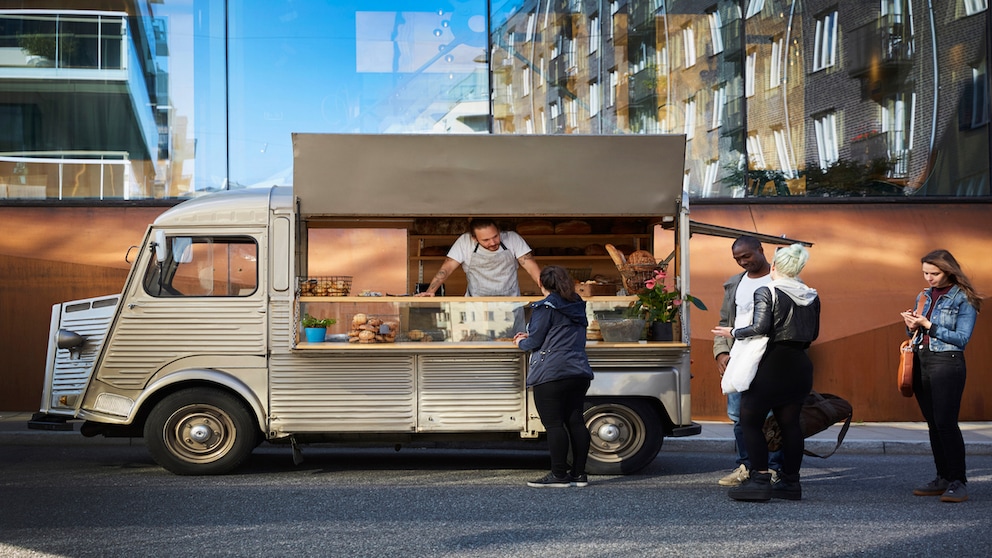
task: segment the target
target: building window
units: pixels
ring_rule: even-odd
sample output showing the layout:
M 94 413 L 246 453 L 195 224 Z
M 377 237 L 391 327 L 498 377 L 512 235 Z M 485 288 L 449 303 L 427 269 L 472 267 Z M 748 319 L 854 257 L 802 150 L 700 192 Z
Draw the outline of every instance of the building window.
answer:
M 543 55 L 539 57 L 538 86 L 543 86 L 545 83 L 547 71 L 547 64 L 545 59 Z
M 615 35 L 616 17 L 619 12 L 620 7 L 618 0 L 612 0 L 610 3 L 610 15 L 611 13 L 609 29 L 608 27 L 609 39 L 612 41 Z
M 790 178 L 794 176 L 794 171 L 789 154 L 788 138 L 786 133 L 783 129 L 778 129 L 773 131 L 780 168 L 780 169 L 785 176 Z
M 727 100 L 727 85 L 721 85 L 713 90 L 712 111 L 711 129 L 715 129 L 721 127 L 723 123 L 724 112 Z
M 757 55 L 756 51 L 752 51 L 747 54 L 746 63 L 745 88 L 745 94 L 748 98 L 754 96 L 755 92 L 756 69 Z
M 524 119 L 525 129 L 525 134 L 534 134 L 535 131 L 532 119 L 527 115 Z
M 548 125 L 547 120 L 545 116 L 545 112 L 543 108 L 538 110 L 538 115 L 541 131 L 540 129 L 541 134 L 548 134 Z
M 530 95 L 532 86 L 532 77 L 533 69 L 530 65 L 523 67 L 522 78 L 522 94 L 525 96 Z
M 611 107 L 615 106 L 617 98 L 617 92 L 619 85 L 619 81 L 618 72 L 616 69 L 610 70 L 609 77 L 610 82 L 609 87 L 609 91 L 608 106 Z
M 748 156 L 750 160 L 750 166 L 756 169 L 766 169 L 766 164 L 759 136 L 756 132 L 753 134 L 749 134 L 747 138 L 747 144 Z
M 888 158 L 894 165 L 893 176 L 898 177 L 906 176 L 908 169 L 908 160 L 912 147 L 915 95 L 908 93 L 901 93 L 886 98 L 882 107 L 882 131 L 887 134 Z
M 683 130 L 687 140 L 693 139 L 694 134 L 696 115 L 696 102 L 695 98 L 691 98 L 686 100 L 683 107 L 685 115 L 684 130 Z
M 986 62 L 983 61 L 980 65 L 972 68 L 972 110 L 971 127 L 977 127 L 983 125 L 989 122 L 989 106 L 990 102 L 989 91 L 989 85 Z
M 816 25 L 814 42 L 813 63 L 813 71 L 818 71 L 828 67 L 834 66 L 836 62 L 837 38 L 837 12 L 835 11 L 816 19 Z
M 970 16 L 986 11 L 988 8 L 988 0 L 962 0 L 965 15 Z
M 769 88 L 774 89 L 780 85 L 782 78 L 782 66 L 785 49 L 784 48 L 784 38 L 779 37 L 773 40 L 771 55 L 769 62 Z
M 564 101 L 566 113 L 567 121 L 567 125 L 571 128 L 576 128 L 578 124 L 577 113 L 577 105 L 576 100 L 568 99 Z
M 549 106 L 550 117 L 552 121 L 556 121 L 560 116 L 560 110 L 559 106 L 557 102 L 552 102 Z
M 719 11 L 714 9 L 714 10 L 708 13 L 707 15 L 710 31 L 712 55 L 715 55 L 723 52 L 724 48 L 721 31 L 722 25 L 721 17 Z
M 589 85 L 589 108 L 590 116 L 594 116 L 598 114 L 601 106 L 601 89 L 598 81 L 592 81 Z
M 836 114 L 832 112 L 823 115 L 814 119 L 814 124 L 819 162 L 820 168 L 825 170 L 839 159 L 836 126 Z
M 719 160 L 713 159 L 706 163 L 705 173 L 701 195 L 703 197 L 712 197 L 714 194 L 713 190 L 719 171 Z
M 746 12 L 744 17 L 747 19 L 759 14 L 762 10 L 764 6 L 764 0 L 750 0 L 748 3 Z
M 596 15 L 590 17 L 589 22 L 589 53 L 592 54 L 598 51 L 598 47 L 601 40 L 600 26 L 599 17 Z
M 697 57 L 695 44 L 694 31 L 691 26 L 687 26 L 682 29 L 684 61 L 684 67 L 689 68 L 695 65 L 696 57 Z
M 526 42 L 532 42 L 534 38 L 536 23 L 536 14 L 530 13 L 528 15 L 526 27 Z

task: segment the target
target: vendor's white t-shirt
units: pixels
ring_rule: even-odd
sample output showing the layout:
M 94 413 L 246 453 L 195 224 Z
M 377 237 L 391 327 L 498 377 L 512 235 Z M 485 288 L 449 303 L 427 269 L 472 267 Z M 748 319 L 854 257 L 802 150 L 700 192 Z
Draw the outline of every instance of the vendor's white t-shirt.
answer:
M 452 245 L 447 254 L 448 257 L 464 265 L 470 265 L 470 259 L 478 244 L 471 233 L 463 233 Z M 516 259 L 532 251 L 532 249 L 520 235 L 511 231 L 501 231 L 500 236 L 502 244 L 509 250 L 515 259 Z M 486 249 L 480 246 L 478 246 L 479 252 Z

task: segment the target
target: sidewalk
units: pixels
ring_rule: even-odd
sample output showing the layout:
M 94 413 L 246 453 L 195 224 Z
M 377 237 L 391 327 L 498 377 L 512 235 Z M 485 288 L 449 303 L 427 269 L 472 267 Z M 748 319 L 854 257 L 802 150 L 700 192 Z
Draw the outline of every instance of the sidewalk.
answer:
M 929 440 L 926 424 L 922 422 L 893 422 L 889 423 L 853 423 L 837 453 L 884 454 L 929 454 Z M 0 412 L 0 446 L 11 445 L 57 445 L 82 444 L 139 445 L 144 443 L 142 439 L 96 437 L 87 439 L 79 433 L 79 421 L 72 421 L 73 430 L 57 431 L 29 430 L 26 425 L 31 416 L 31 412 Z M 729 423 L 709 421 L 696 421 L 703 427 L 700 435 L 682 438 L 665 438 L 662 452 L 735 452 L 732 427 Z M 969 455 L 992 455 L 992 422 L 969 422 L 960 424 Z M 822 454 L 832 451 L 842 425 L 838 424 L 806 440 L 806 449 Z

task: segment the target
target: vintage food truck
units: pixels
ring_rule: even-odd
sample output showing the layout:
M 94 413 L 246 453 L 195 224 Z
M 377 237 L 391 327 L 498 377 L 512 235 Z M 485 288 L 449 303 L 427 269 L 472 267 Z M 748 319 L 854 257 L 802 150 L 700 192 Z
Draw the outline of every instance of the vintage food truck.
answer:
M 294 186 L 245 189 L 205 195 L 171 207 L 148 227 L 122 293 L 57 304 L 53 307 L 45 384 L 39 419 L 83 419 L 82 435 L 142 437 L 156 463 L 177 474 L 220 474 L 240 466 L 261 442 L 286 443 L 297 463 L 302 445 L 320 443 L 405 443 L 459 441 L 539 440 L 544 430 L 525 385 L 528 358 L 510 342 L 520 316 L 541 294 L 525 274 L 520 282 L 533 292 L 517 297 L 466 297 L 453 277 L 444 296 L 414 297 L 417 285 L 431 280 L 445 254 L 429 248 L 449 245 L 473 215 L 492 217 L 506 229 L 521 228 L 540 265 L 556 264 L 616 279 L 616 283 L 581 283 L 593 321 L 622 313 L 633 301 L 602 244 L 656 253 L 679 289 L 689 292 L 689 209 L 683 187 L 684 136 L 474 136 L 298 134 L 294 136 Z M 595 375 L 584 412 L 592 438 L 588 472 L 619 475 L 640 469 L 656 458 L 665 436 L 697 435 L 701 428 L 690 419 L 689 312 L 684 304 L 671 341 L 603 341 L 591 330 L 587 350 Z M 390 229 L 406 236 L 406 254 L 399 266 L 406 279 L 406 293 L 391 294 L 313 269 L 316 231 L 355 231 L 364 228 Z M 323 341 L 307 342 L 300 322 L 305 315 L 336 319 Z

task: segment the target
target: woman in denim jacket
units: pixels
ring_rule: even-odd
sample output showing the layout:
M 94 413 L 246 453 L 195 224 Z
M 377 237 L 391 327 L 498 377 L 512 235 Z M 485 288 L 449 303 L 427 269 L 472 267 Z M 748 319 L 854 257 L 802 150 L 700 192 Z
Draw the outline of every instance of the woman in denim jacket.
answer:
M 924 298 L 921 311 L 909 310 L 901 313 L 914 348 L 913 389 L 922 413 L 928 425 L 931 447 L 938 476 L 928 483 L 914 489 L 914 494 L 921 496 L 940 496 L 942 502 L 962 502 L 968 499 L 966 488 L 965 446 L 958 422 L 958 418 L 966 379 L 966 367 L 963 351 L 971 336 L 981 304 L 982 297 L 978 294 L 954 257 L 947 250 L 936 250 L 921 258 L 923 275 L 929 286 L 916 297 L 916 308 L 920 308 L 921 297 Z

